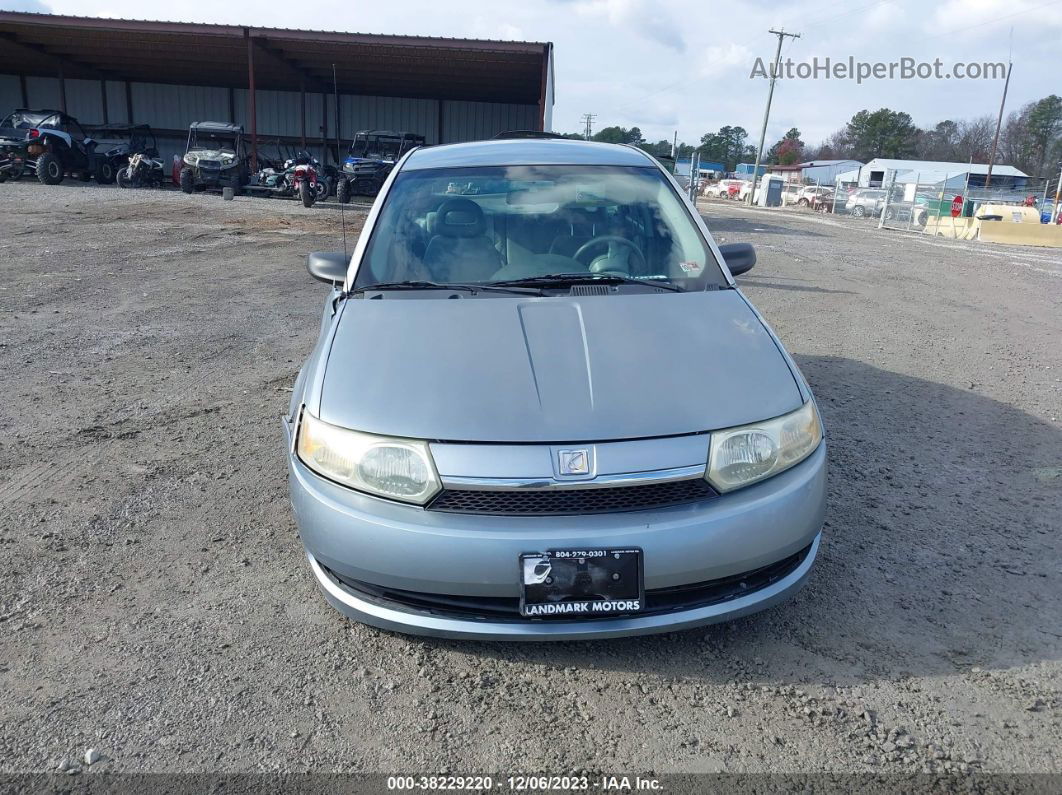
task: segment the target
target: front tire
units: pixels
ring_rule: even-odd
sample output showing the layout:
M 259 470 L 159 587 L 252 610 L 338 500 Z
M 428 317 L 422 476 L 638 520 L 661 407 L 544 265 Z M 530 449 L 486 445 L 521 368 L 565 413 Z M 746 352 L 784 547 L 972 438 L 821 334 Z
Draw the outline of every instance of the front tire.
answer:
M 116 170 L 113 164 L 107 160 L 103 160 L 97 166 L 94 175 L 98 184 L 110 184 L 114 183 Z
M 350 192 L 350 183 L 345 177 L 339 177 L 336 189 L 336 193 L 337 201 L 342 204 L 346 204 L 350 202 L 351 197 Z
M 193 193 L 194 189 L 194 181 L 192 172 L 190 168 L 183 168 L 180 173 L 179 178 L 180 189 L 187 194 Z
M 130 169 L 128 166 L 118 169 L 115 176 L 118 187 L 124 189 L 137 187 L 135 179 L 130 174 Z
M 310 185 L 308 180 L 303 179 L 299 185 L 299 195 L 304 207 L 308 208 L 312 207 L 316 199 L 316 193 Z
M 63 181 L 64 173 L 64 169 L 63 164 L 59 156 L 52 152 L 46 152 L 38 158 L 36 170 L 37 176 L 40 182 L 46 185 L 57 185 Z
M 860 218 L 864 217 L 866 212 L 864 206 L 858 205 L 852 208 L 851 214 L 853 217 Z

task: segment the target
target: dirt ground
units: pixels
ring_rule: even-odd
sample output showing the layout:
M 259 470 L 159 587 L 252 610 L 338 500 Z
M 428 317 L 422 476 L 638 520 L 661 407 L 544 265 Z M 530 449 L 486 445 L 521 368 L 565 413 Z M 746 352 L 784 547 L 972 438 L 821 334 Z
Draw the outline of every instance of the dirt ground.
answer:
M 707 219 L 721 241 L 756 243 L 761 261 L 741 284 L 783 339 L 818 394 L 830 443 L 829 513 L 820 558 L 808 588 L 781 607 L 733 623 L 692 632 L 600 643 L 497 645 L 414 639 L 353 624 L 326 606 L 307 567 L 287 500 L 280 420 L 297 369 L 312 347 L 326 290 L 304 272 L 305 251 L 339 248 L 339 212 L 333 207 L 83 186 L 24 183 L 0 185 L 0 690 L 0 772 L 56 770 L 64 762 L 90 776 L 107 771 L 673 771 L 1062 771 L 1062 252 L 948 242 L 848 225 L 840 219 L 705 204 Z M 352 241 L 365 211 L 346 214 Z M 103 755 L 90 769 L 81 759 L 88 747 Z

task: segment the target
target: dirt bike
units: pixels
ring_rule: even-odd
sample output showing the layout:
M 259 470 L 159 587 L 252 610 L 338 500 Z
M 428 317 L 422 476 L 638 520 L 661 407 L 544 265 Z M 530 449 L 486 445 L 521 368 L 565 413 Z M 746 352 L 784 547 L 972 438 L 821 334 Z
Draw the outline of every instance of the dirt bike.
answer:
M 162 162 L 143 153 L 136 153 L 131 156 L 127 165 L 119 169 L 116 174 L 117 182 L 120 188 L 159 187 L 164 180 L 164 172 Z

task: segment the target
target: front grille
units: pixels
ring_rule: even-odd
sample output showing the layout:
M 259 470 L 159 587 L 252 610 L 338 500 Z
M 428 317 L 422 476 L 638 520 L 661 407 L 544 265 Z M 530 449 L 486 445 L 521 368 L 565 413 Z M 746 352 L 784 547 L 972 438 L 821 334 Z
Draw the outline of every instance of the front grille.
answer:
M 455 513 L 501 515 L 567 515 L 634 511 L 692 503 L 713 498 L 719 495 L 702 477 L 681 480 L 637 485 L 563 489 L 558 488 L 487 490 L 445 488 L 429 505 L 427 509 Z
M 754 593 L 783 579 L 797 569 L 807 557 L 811 549 L 810 545 L 780 561 L 754 570 L 723 578 L 686 585 L 646 590 L 645 607 L 637 616 L 656 615 L 696 609 L 721 603 Z M 488 597 L 424 593 L 382 587 L 343 577 L 326 568 L 326 574 L 355 595 L 392 607 L 430 613 L 434 615 L 469 620 L 527 622 L 556 620 L 524 618 L 519 613 L 519 597 Z M 591 614 L 579 620 L 607 620 L 609 616 L 595 616 Z

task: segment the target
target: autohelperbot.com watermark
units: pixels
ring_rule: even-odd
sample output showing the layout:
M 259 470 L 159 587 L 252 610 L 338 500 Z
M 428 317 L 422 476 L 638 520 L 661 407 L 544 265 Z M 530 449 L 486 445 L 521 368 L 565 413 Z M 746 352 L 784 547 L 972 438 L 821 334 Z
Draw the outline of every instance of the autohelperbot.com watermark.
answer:
M 1000 80 L 1006 78 L 1008 65 L 1002 62 L 955 62 L 948 66 L 939 58 L 927 61 L 905 56 L 893 61 L 874 62 L 857 60 L 854 56 L 838 59 L 827 57 L 821 58 L 817 57 L 804 61 L 795 61 L 790 58 L 780 62 L 775 77 L 782 79 L 812 80 L 818 79 L 853 80 L 859 83 L 869 80 L 930 80 L 973 79 Z M 756 58 L 749 78 L 768 78 L 772 76 L 773 64 L 765 63 L 762 58 Z

